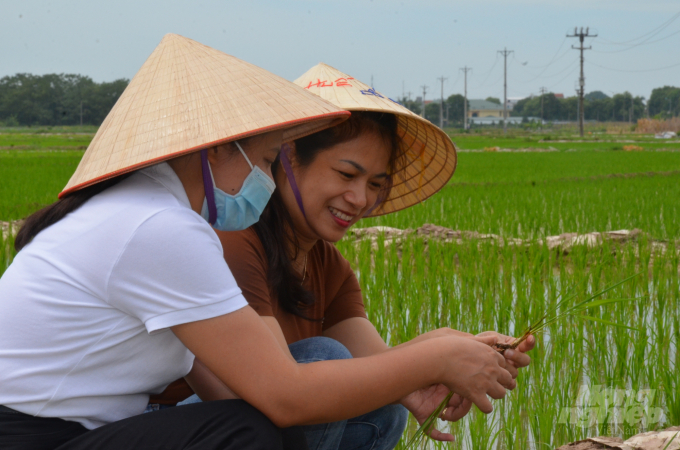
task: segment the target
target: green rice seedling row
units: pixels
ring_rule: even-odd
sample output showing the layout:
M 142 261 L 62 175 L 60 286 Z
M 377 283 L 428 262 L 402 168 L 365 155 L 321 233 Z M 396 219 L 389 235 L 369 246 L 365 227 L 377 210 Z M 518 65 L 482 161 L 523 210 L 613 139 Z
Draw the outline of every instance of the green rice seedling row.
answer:
M 82 156 L 83 151 L 25 151 L 0 151 L 0 220 L 6 221 L 24 218 L 42 207 L 54 202 L 75 169 Z
M 583 138 L 577 136 L 528 135 L 524 134 L 504 136 L 497 136 L 466 134 L 451 134 L 451 138 L 460 149 L 467 150 L 482 150 L 497 147 L 501 149 L 521 149 L 525 148 L 542 149 L 552 149 L 562 151 L 580 151 L 584 150 L 599 151 L 622 151 L 625 146 L 634 145 L 640 147 L 644 150 L 665 150 L 676 151 L 680 150 L 680 140 L 657 140 L 648 135 L 636 135 L 614 136 L 610 135 L 599 137 L 590 136 Z
M 403 211 L 386 216 L 365 220 L 360 226 L 382 225 L 398 228 L 414 228 L 424 223 L 431 223 L 458 230 L 471 230 L 483 233 L 495 233 L 506 237 L 535 238 L 573 232 L 607 231 L 638 228 L 658 239 L 676 239 L 680 237 L 680 205 L 677 201 L 680 196 L 680 174 L 650 176 L 644 175 L 628 178 L 618 177 L 589 180 L 573 180 L 526 183 L 500 183 L 488 184 L 448 185 L 436 196 L 425 202 Z
M 66 134 L 38 133 L 29 134 L 25 133 L 0 133 L 0 149 L 7 150 L 36 150 L 40 149 L 63 150 L 85 150 L 91 141 L 93 136 L 91 133 L 70 133 Z
M 453 244 L 410 237 L 398 243 L 378 241 L 375 249 L 370 241 L 343 240 L 338 247 L 349 258 L 358 274 L 371 320 L 392 346 L 402 343 L 426 331 L 445 326 L 473 333 L 489 330 L 518 335 L 531 322 L 555 306 L 563 292 L 595 293 L 638 272 L 643 274 L 603 295 L 603 299 L 645 297 L 641 301 L 616 303 L 597 308 L 591 315 L 613 322 L 641 329 L 642 333 L 577 319 L 552 323 L 538 334 L 531 366 L 519 374 L 518 387 L 503 400 L 494 402 L 495 411 L 487 416 L 476 410 L 450 428 L 457 439 L 452 448 L 467 449 L 504 448 L 508 449 L 551 448 L 586 437 L 606 434 L 627 437 L 640 432 L 680 423 L 680 385 L 676 375 L 680 356 L 677 351 L 680 322 L 680 287 L 678 283 L 678 256 L 676 252 L 655 253 L 651 245 L 644 241 L 619 247 L 606 243 L 600 248 L 577 247 L 567 258 L 541 244 L 518 247 L 468 241 Z M 578 408 L 579 395 L 602 389 L 619 389 L 619 399 L 609 399 L 609 405 Z M 619 409 L 612 408 L 612 401 L 626 400 Z M 411 422 L 407 435 L 413 433 L 418 425 Z
M 629 174 L 658 174 L 680 172 L 680 152 L 613 152 L 585 151 L 583 152 L 557 152 L 495 153 L 491 152 L 477 153 L 460 153 L 457 169 L 449 184 L 523 183 L 527 184 L 558 180 L 574 180 L 579 181 L 594 178 L 611 177 Z

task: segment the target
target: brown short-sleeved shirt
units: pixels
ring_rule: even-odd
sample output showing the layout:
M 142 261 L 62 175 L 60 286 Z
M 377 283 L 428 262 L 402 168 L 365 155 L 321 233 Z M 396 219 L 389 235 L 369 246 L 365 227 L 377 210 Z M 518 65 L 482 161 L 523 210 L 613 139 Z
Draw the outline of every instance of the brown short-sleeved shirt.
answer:
M 285 311 L 280 307 L 275 293 L 271 292 L 267 280 L 268 263 L 264 248 L 255 231 L 250 228 L 242 231 L 230 232 L 217 232 L 223 247 L 225 259 L 238 284 L 251 307 L 261 316 L 272 316 L 276 318 L 288 344 L 310 337 L 321 336 L 323 331 L 347 319 L 355 317 L 366 317 L 360 286 L 348 262 L 332 244 L 325 241 L 319 240 L 308 254 L 305 282 L 305 287 L 314 294 L 315 303 L 303 312 L 313 320 L 308 320 Z M 184 380 L 180 379 L 173 383 L 161 394 L 150 399 L 150 403 L 174 404 L 194 394 Z
M 217 232 L 223 246 L 225 258 L 237 282 L 250 306 L 262 316 L 272 316 L 276 318 L 281 327 L 288 344 L 307 338 L 322 335 L 323 331 L 344 320 L 355 317 L 366 317 L 360 286 L 348 262 L 331 243 L 319 240 L 308 254 L 305 282 L 305 287 L 313 293 L 316 301 L 310 308 L 304 310 L 305 315 L 314 320 L 308 320 L 286 312 L 280 307 L 276 293 L 270 291 L 267 281 L 268 263 L 266 253 L 255 231 L 251 228 L 238 232 Z

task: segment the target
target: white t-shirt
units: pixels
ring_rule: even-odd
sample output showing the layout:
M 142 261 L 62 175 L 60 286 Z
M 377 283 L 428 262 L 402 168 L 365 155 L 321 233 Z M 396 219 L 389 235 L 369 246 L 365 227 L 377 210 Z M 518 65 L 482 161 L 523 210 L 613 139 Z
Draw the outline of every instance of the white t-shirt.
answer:
M 142 413 L 147 405 L 149 394 L 161 393 L 169 383 L 186 375 L 191 369 L 194 357 L 168 327 L 231 313 L 247 305 L 224 259 L 221 243 L 208 223 L 192 210 L 180 180 L 166 162 L 135 173 L 120 183 L 95 196 L 78 209 L 37 235 L 31 243 L 21 250 L 0 280 L 0 404 L 30 415 L 61 418 L 78 422 L 89 429 Z

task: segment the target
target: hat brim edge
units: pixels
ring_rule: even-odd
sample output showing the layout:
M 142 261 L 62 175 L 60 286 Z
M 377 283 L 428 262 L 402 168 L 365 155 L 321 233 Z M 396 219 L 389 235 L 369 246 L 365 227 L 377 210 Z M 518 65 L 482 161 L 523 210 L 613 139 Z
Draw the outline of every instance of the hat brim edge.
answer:
M 88 181 L 80 183 L 62 191 L 58 194 L 58 198 L 61 199 L 70 194 L 76 191 L 109 179 L 165 161 L 177 157 L 229 142 L 281 129 L 292 128 L 295 126 L 327 118 L 336 118 L 323 127 L 311 129 L 298 137 L 301 137 L 336 125 L 348 119 L 351 114 L 349 111 L 343 110 L 286 122 L 268 126 L 224 138 L 187 149 L 162 156 L 115 171 L 108 173 Z

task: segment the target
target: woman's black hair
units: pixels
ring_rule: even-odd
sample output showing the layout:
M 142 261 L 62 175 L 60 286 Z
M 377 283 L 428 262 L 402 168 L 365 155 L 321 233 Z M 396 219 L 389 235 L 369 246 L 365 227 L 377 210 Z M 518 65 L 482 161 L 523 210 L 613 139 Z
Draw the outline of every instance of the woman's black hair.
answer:
M 24 248 L 39 233 L 46 228 L 58 222 L 69 213 L 76 210 L 92 197 L 115 185 L 128 176 L 128 174 L 126 174 L 83 188 L 68 195 L 54 203 L 45 207 L 26 218 L 15 239 L 14 245 L 17 252 Z
M 132 174 L 132 172 L 106 180 L 71 193 L 54 203 L 45 207 L 26 218 L 23 225 L 17 235 L 15 241 L 15 249 L 19 251 L 33 239 L 38 233 L 62 219 L 69 213 L 76 210 L 92 197 L 115 185 Z M 238 148 L 231 142 L 218 145 L 214 148 L 225 149 L 231 154 L 239 153 Z M 240 140 L 243 145 L 247 145 L 250 140 L 259 138 L 259 135 Z
M 309 320 L 314 320 L 304 312 L 315 303 L 314 294 L 303 287 L 301 277 L 293 267 L 292 262 L 297 256 L 299 244 L 291 217 L 277 188 L 262 214 L 258 222 L 253 226 L 267 254 L 268 268 L 267 280 L 271 294 L 278 297 L 279 305 L 287 312 Z M 397 118 L 394 114 L 371 112 L 352 112 L 350 119 L 336 126 L 296 140 L 295 145 L 294 160 L 297 167 L 308 167 L 315 159 L 319 153 L 335 145 L 352 140 L 366 132 L 377 133 L 383 140 L 391 151 L 388 173 L 395 173 L 399 139 L 397 131 Z M 281 168 L 278 159 L 272 167 L 274 178 Z

